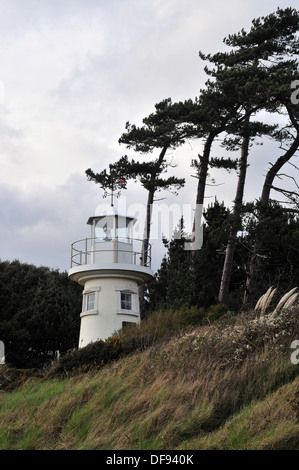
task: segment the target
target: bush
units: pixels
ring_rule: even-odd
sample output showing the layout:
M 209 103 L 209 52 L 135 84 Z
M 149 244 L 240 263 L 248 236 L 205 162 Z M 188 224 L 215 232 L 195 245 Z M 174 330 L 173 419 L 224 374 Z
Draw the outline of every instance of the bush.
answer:
M 18 369 L 10 366 L 6 364 L 2 364 L 0 367 L 0 392 L 6 391 L 11 391 L 19 387 L 28 379 L 32 377 L 42 377 L 42 372 L 37 370 L 29 369 Z
M 93 369 L 98 369 L 109 362 L 119 359 L 123 351 L 122 339 L 116 336 L 112 336 L 105 340 L 106 341 L 101 340 L 91 343 L 83 348 L 76 350 L 70 352 L 60 358 L 59 362 L 54 365 L 52 372 L 58 373 L 77 372 L 86 372 Z
M 174 312 L 174 322 L 177 328 L 184 328 L 190 326 L 194 326 L 202 324 L 206 316 L 206 311 L 204 307 L 199 308 L 195 306 L 190 307 L 182 307 Z
M 207 317 L 209 321 L 215 321 L 217 320 L 228 312 L 228 310 L 227 306 L 219 304 L 215 305 L 213 305 L 208 308 L 206 314 Z

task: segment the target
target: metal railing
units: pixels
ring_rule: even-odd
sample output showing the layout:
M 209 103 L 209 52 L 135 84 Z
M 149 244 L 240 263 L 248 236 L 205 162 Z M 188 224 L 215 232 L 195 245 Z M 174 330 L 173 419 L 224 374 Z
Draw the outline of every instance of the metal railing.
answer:
M 143 248 L 143 240 L 137 239 L 126 239 L 122 237 L 118 237 L 109 239 L 89 238 L 80 239 L 71 244 L 71 268 L 82 265 L 89 264 L 95 264 L 95 258 L 97 263 L 105 260 L 107 257 L 107 252 L 112 254 L 110 262 L 115 263 L 123 263 L 122 259 L 124 256 L 131 261 L 124 263 L 142 266 L 151 267 L 151 246 L 149 243 L 146 252 Z M 105 247 L 105 243 L 110 246 Z M 128 249 L 123 249 L 124 247 L 128 247 Z M 138 249 L 135 249 L 136 244 Z

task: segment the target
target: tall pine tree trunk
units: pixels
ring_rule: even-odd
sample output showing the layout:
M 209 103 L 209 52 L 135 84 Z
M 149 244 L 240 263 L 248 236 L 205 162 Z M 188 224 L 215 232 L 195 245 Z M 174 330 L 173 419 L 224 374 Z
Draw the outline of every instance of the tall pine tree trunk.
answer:
M 249 122 L 250 118 L 248 114 L 244 122 L 242 147 L 241 148 L 241 155 L 239 169 L 239 174 L 236 195 L 234 203 L 232 226 L 231 227 L 226 252 L 218 298 L 219 303 L 224 304 L 227 302 L 232 271 L 236 244 L 237 234 L 240 227 L 240 213 L 242 206 L 243 200 L 248 158 L 250 139 Z
M 147 266 L 148 260 L 149 242 L 150 238 L 151 222 L 152 207 L 154 200 L 154 195 L 157 188 L 156 183 L 156 178 L 165 157 L 166 152 L 168 148 L 168 145 L 165 145 L 159 155 L 159 157 L 155 165 L 156 171 L 153 171 L 148 188 L 148 194 L 146 212 L 146 217 L 145 224 L 143 241 L 142 250 L 142 260 L 141 264 L 144 266 Z
M 200 158 L 200 161 L 198 175 L 198 181 L 196 199 L 196 205 L 200 205 L 203 206 L 204 202 L 204 197 L 207 177 L 208 173 L 208 169 L 211 150 L 214 139 L 219 132 L 220 131 L 214 131 L 209 134 L 205 143 L 204 148 L 203 154 Z M 196 210 L 193 223 L 193 236 L 195 236 L 196 220 L 195 220 L 197 212 Z
M 154 201 L 154 196 L 156 189 L 156 184 L 155 182 L 157 175 L 165 157 L 168 146 L 169 145 L 165 145 L 160 153 L 157 161 L 155 166 L 157 170 L 153 172 L 150 182 L 151 183 L 148 190 L 148 194 L 146 212 L 146 217 L 144 231 L 144 235 L 142 244 L 141 263 L 142 266 L 147 266 L 149 261 L 149 245 L 151 225 L 152 206 Z M 145 286 L 141 285 L 139 288 L 139 303 L 141 317 L 143 315 L 144 307 L 144 300 Z
M 211 132 L 208 137 L 205 144 L 204 149 L 203 155 L 200 159 L 200 165 L 198 177 L 198 184 L 197 189 L 196 204 L 204 205 L 204 198 L 206 182 L 208 171 L 209 160 L 213 141 L 216 136 L 218 132 Z

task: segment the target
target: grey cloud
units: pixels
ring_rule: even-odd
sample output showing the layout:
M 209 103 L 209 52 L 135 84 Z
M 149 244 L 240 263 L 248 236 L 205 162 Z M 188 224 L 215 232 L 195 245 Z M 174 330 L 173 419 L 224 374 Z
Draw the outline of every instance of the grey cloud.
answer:
M 0 190 L 0 235 L 1 243 L 0 256 L 1 260 L 18 258 L 22 261 L 54 267 L 58 267 L 63 270 L 68 269 L 70 244 L 77 238 L 88 236 L 85 226 L 85 217 L 94 210 L 96 192 L 94 187 L 88 185 L 83 189 L 85 182 L 81 175 L 74 175 L 69 178 L 66 186 L 62 185 L 50 190 L 46 188 L 38 187 L 30 193 L 14 187 L 2 186 Z
M 244 2 L 212 0 L 208 4 L 194 0 L 154 0 L 150 2 L 137 0 L 52 0 L 47 2 L 38 0 L 1 1 L 0 32 L 2 43 L 7 45 L 13 57 L 5 54 L 5 47 L 0 53 L 0 58 L 5 59 L 5 71 L 11 96 L 17 91 L 13 107 L 9 102 L 0 119 L 0 153 L 2 170 L 0 192 L 1 203 L 0 212 L 1 259 L 16 258 L 37 264 L 55 265 L 67 270 L 70 243 L 86 234 L 86 220 L 101 199 L 101 191 L 92 183 L 86 181 L 84 172 L 89 166 L 98 172 L 129 150 L 118 145 L 118 139 L 124 130 L 126 121 L 138 124 L 142 118 L 154 110 L 154 104 L 165 98 L 176 100 L 196 97 L 206 78 L 197 51 L 215 52 L 222 47 L 222 37 L 249 26 L 252 19 L 277 9 L 270 0 L 249 2 L 244 9 Z M 258 148 L 254 152 L 248 172 L 248 194 L 258 196 L 268 161 L 263 149 Z M 188 176 L 192 173 L 188 158 L 197 157 L 201 145 L 197 142 L 187 151 L 188 157 L 178 155 L 178 169 Z M 41 47 L 34 48 L 33 71 L 21 57 L 23 50 L 29 54 L 40 34 Z M 233 184 L 217 189 L 230 202 L 234 199 Z M 193 202 L 193 195 L 185 191 L 180 199 Z M 47 61 L 47 50 L 50 46 L 55 49 L 54 54 Z M 80 50 L 80 40 L 89 35 L 88 39 Z M 282 0 L 279 7 L 289 6 L 289 1 Z M 26 81 L 20 72 L 18 77 L 16 71 L 26 72 Z M 134 200 L 136 188 L 129 196 Z M 225 177 L 217 174 L 220 183 Z M 214 197 L 213 187 L 208 194 Z M 39 179 L 46 182 L 43 187 Z M 25 34 L 28 41 L 23 43 Z

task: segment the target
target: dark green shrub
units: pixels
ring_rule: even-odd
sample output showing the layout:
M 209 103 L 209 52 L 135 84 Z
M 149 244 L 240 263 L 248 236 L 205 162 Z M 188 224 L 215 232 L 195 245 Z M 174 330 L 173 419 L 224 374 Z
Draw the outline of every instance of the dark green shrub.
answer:
M 42 377 L 42 372 L 38 370 L 30 369 L 18 369 L 5 364 L 2 365 L 0 365 L 0 392 L 7 391 L 11 391 L 19 387 L 28 379 L 32 377 Z
M 206 315 L 209 321 L 215 321 L 219 319 L 221 317 L 226 314 L 228 310 L 227 306 L 219 304 L 215 305 L 211 305 L 207 310 Z
M 83 348 L 72 351 L 61 357 L 53 371 L 57 373 L 74 372 L 86 372 L 92 369 L 98 369 L 109 362 L 119 359 L 123 351 L 123 342 L 118 336 L 112 336 L 105 340 L 106 341 L 101 340 L 91 343 Z
M 188 307 L 184 306 L 179 309 L 174 311 L 173 316 L 174 314 L 174 322 L 175 328 L 184 328 L 190 326 L 194 326 L 202 324 L 204 320 L 206 315 L 206 311 L 204 307 L 200 307 L 194 306 Z

